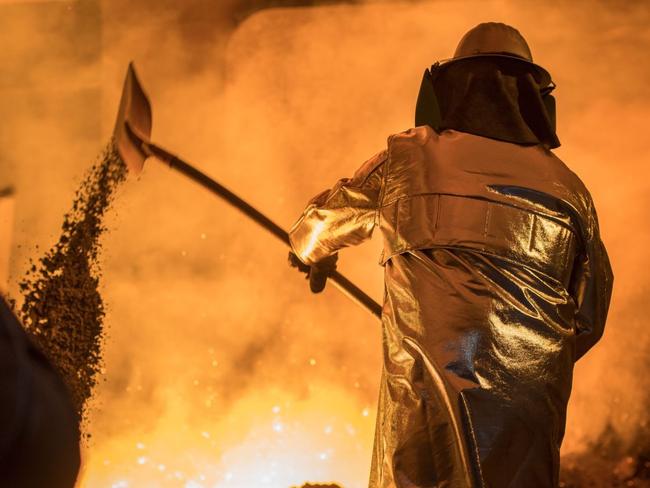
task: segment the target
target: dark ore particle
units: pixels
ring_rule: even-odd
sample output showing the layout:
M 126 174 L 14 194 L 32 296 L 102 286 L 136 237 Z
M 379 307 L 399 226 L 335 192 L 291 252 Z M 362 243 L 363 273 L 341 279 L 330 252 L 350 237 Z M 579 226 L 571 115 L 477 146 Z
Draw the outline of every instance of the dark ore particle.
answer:
M 103 218 L 112 201 L 116 188 L 126 179 L 127 169 L 111 142 L 105 148 L 82 182 L 76 194 L 71 211 L 65 215 L 59 240 L 29 271 L 19 286 L 24 297 L 20 315 L 28 335 L 49 359 L 61 374 L 70 392 L 74 406 L 80 419 L 86 402 L 90 397 L 102 364 L 103 321 L 105 313 L 103 301 L 98 289 L 99 283 L 98 255 L 101 247 L 99 240 L 105 229 Z

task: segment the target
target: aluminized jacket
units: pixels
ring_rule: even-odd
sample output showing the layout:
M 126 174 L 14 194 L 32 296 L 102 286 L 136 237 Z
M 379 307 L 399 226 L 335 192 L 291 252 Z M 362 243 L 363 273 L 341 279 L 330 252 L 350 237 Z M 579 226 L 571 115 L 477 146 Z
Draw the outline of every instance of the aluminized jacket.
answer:
M 370 484 L 370 488 L 491 487 L 554 487 L 558 486 L 559 457 L 574 362 L 600 339 L 605 323 L 613 278 L 590 195 L 578 177 L 544 146 L 523 146 L 450 130 L 439 135 L 424 126 L 388 138 L 388 148 L 364 164 L 351 179 L 344 179 L 312 200 L 289 234 L 294 252 L 309 265 L 343 248 L 366 240 L 378 225 L 384 236 L 385 297 L 382 315 L 384 362 Z

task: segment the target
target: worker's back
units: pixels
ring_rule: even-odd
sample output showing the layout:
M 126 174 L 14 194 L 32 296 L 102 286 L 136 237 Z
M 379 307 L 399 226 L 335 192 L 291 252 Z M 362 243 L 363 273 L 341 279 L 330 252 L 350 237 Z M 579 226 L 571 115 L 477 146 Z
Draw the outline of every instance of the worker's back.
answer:
M 533 267 L 568 286 L 582 229 L 591 218 L 592 208 L 590 196 L 579 178 L 548 150 L 541 145 L 524 146 L 450 130 L 438 135 L 431 128 L 424 126 L 395 135 L 389 139 L 387 160 L 384 164 L 380 225 L 384 233 L 385 246 L 382 262 L 406 250 L 445 246 L 465 247 L 504 257 L 522 265 Z

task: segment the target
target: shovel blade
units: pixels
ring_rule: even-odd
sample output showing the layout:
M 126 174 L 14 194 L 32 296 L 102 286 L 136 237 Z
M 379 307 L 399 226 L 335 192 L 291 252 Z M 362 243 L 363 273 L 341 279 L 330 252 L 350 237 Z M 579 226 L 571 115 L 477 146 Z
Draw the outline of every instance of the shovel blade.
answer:
M 151 135 L 152 119 L 152 114 L 150 102 L 138 79 L 133 63 L 130 63 L 128 67 L 113 135 L 114 143 L 119 154 L 129 170 L 137 175 L 143 170 L 144 162 L 148 155 L 144 152 L 143 143 L 148 143 Z

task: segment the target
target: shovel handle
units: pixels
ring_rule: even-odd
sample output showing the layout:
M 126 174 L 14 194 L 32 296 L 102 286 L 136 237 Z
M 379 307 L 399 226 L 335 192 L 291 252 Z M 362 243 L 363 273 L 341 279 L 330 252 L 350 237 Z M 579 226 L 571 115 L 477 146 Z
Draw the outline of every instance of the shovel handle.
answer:
M 147 155 L 155 157 L 231 204 L 283 242 L 287 246 L 291 248 L 288 234 L 285 230 L 255 208 L 222 185 L 214 180 L 198 169 L 166 150 L 154 144 L 143 142 L 142 149 Z M 366 309 L 376 317 L 381 320 L 382 307 L 363 291 L 338 271 L 334 271 L 328 278 L 342 292 L 359 305 Z

